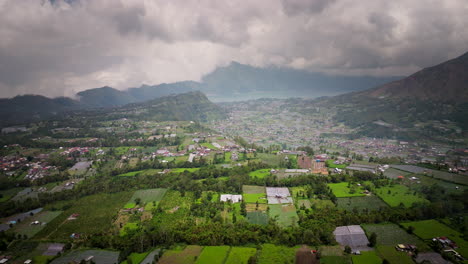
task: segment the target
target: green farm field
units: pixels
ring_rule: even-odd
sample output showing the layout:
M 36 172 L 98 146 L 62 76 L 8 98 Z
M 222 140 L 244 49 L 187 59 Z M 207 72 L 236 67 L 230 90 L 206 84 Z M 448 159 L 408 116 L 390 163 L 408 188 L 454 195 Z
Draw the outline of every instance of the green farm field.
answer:
M 129 202 L 133 202 L 138 198 L 142 201 L 140 202 L 146 204 L 144 203 L 154 202 L 152 201 L 158 202 L 162 200 L 167 191 L 167 189 L 161 188 L 157 188 L 155 189 L 139 190 L 134 193 Z
M 388 207 L 387 204 L 383 202 L 380 198 L 373 195 L 369 195 L 371 196 L 353 197 L 337 198 L 337 207 L 348 211 L 352 211 L 355 207 L 358 211 L 361 211 L 365 209 L 373 210 L 377 210 L 382 207 Z
M 279 225 L 283 227 L 287 227 L 292 225 L 296 225 L 298 220 L 298 216 L 296 212 L 295 206 L 291 204 L 287 205 L 275 204 L 271 204 L 269 205 L 270 209 L 269 214 L 270 218 L 277 219 Z
M 191 245 L 186 247 L 182 250 L 183 249 L 166 250 L 161 258 L 158 262 L 158 264 L 194 264 L 197 258 L 200 254 L 201 253 L 203 248 L 200 246 L 198 246 Z
M 29 238 L 33 237 L 35 235 L 47 226 L 45 225 L 48 224 L 54 219 L 62 213 L 62 211 L 43 211 L 22 222 L 15 225 L 13 229 L 12 230 L 16 233 L 24 236 L 25 235 Z M 35 225 L 31 225 L 31 222 L 35 222 L 33 221 L 38 221 L 42 224 Z
M 131 259 L 131 263 L 136 264 L 138 264 L 144 260 L 149 253 L 150 252 L 147 252 L 143 253 L 132 253 L 127 257 Z M 121 264 L 128 264 L 128 261 L 126 260 L 120 263 Z
M 242 247 L 232 247 L 226 260 L 225 264 L 247 264 L 250 257 L 256 254 L 257 250 L 256 248 Z
M 279 246 L 271 244 L 263 244 L 258 260 L 258 264 L 279 264 L 277 263 L 286 264 L 293 264 L 295 261 L 295 256 L 297 248 L 292 248 L 283 246 Z
M 249 176 L 253 178 L 256 178 L 254 177 L 261 179 L 265 178 L 266 176 L 270 175 L 270 169 L 261 169 L 259 170 L 253 171 L 249 173 Z
M 363 229 L 364 229 L 368 237 L 373 233 L 377 234 L 377 245 L 394 246 L 397 244 L 411 244 L 415 245 L 422 251 L 428 250 L 428 246 L 421 240 L 417 237 L 413 235 L 409 234 L 403 229 L 398 226 L 397 224 L 366 224 L 362 225 Z
M 264 193 L 254 193 L 256 194 L 246 193 L 248 194 L 243 194 L 243 200 L 247 203 L 255 203 L 257 202 L 262 204 L 266 204 L 268 200 L 266 198 L 266 194 Z
M 245 185 L 243 185 L 242 188 L 243 193 L 246 194 L 257 194 L 261 193 L 265 194 L 266 192 L 266 188 L 263 186 Z
M 422 239 L 427 240 L 437 237 L 443 236 L 447 237 L 455 242 L 459 247 L 457 251 L 466 258 L 468 257 L 468 242 L 463 239 L 463 235 L 457 231 L 440 222 L 436 220 L 425 220 L 421 221 L 401 223 L 401 225 L 408 229 L 409 225 L 414 227 L 414 234 Z
M 346 256 L 325 256 L 320 259 L 320 263 L 323 264 L 351 264 L 351 260 Z
M 204 247 L 201 253 L 197 259 L 196 264 L 223 264 L 230 250 L 230 246 L 208 246 Z
M 413 203 L 419 202 L 424 203 L 428 203 L 428 201 L 419 194 L 411 190 L 407 187 L 399 184 L 394 184 L 396 185 L 385 186 L 377 189 L 376 192 L 377 195 L 390 206 L 394 207 L 398 206 L 402 204 L 406 207 L 411 207 Z
M 368 251 L 364 252 L 361 252 L 361 255 L 354 255 L 352 256 L 352 260 L 353 264 L 380 264 L 382 263 L 382 259 L 377 255 L 375 251 Z
M 334 161 L 336 160 L 330 159 L 326 161 L 326 163 L 327 167 L 332 168 L 336 168 L 343 169 L 350 165 L 348 164 L 334 164 Z
M 131 196 L 131 192 L 120 192 L 122 193 L 106 194 L 98 194 L 85 197 L 80 199 L 73 203 L 72 207 L 65 211 L 53 220 L 43 229 L 37 234 L 37 238 L 50 239 L 54 239 L 61 241 L 68 239 L 72 233 L 89 234 L 94 234 L 103 232 L 111 228 L 112 222 L 112 218 L 117 214 L 118 210 L 124 206 Z M 79 214 L 76 220 L 67 220 L 68 217 L 73 214 Z
M 351 193 L 351 188 L 349 187 L 347 182 L 343 182 L 339 183 L 332 183 L 328 184 L 328 187 L 333 191 L 334 195 L 338 198 L 345 197 L 349 197 L 364 196 L 366 195 L 362 193 L 363 191 L 362 187 L 358 186 L 356 186 L 355 191 L 354 193 Z
M 382 259 L 386 259 L 388 260 L 390 264 L 414 264 L 414 263 L 411 257 L 406 253 L 395 250 L 395 246 L 377 246 L 377 253 Z
M 259 211 L 256 211 L 252 212 L 247 212 L 247 218 L 248 222 L 252 224 L 267 225 L 268 223 L 269 218 L 267 214 Z

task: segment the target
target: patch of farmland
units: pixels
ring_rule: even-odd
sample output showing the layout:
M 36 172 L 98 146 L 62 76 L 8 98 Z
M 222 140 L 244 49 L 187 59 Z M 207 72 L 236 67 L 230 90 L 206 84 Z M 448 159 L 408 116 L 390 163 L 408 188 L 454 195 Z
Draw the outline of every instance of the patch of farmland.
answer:
M 468 189 L 468 186 L 458 184 L 438 179 L 430 177 L 425 175 L 419 174 L 413 174 L 412 177 L 416 177 L 417 179 L 418 180 L 413 180 L 406 178 L 408 179 L 403 180 L 403 184 L 408 185 L 406 186 L 411 186 L 411 188 L 417 190 L 421 190 L 423 186 L 430 187 L 433 185 L 437 185 L 438 187 L 442 187 L 446 192 L 453 193 L 459 193 L 457 194 L 463 193 L 465 189 Z
M 256 178 L 254 177 L 261 179 L 265 178 L 265 177 L 270 175 L 270 169 L 262 169 L 254 171 L 253 171 L 249 173 L 249 176 L 253 178 Z
M 297 201 L 299 209 L 300 208 L 305 207 L 306 209 L 310 209 L 311 208 L 311 204 L 310 200 L 304 199 L 299 200 Z
M 260 204 L 266 204 L 268 200 L 267 201 L 266 194 L 264 193 L 246 193 L 248 194 L 243 194 L 243 200 L 247 203 L 254 203 L 258 202 Z
M 390 168 L 386 170 L 385 169 L 384 176 L 385 176 L 392 179 L 397 179 L 399 175 L 400 176 L 406 176 L 412 173 L 400 170 L 394 168 Z
M 138 223 L 129 222 L 124 225 L 120 231 L 120 236 L 124 236 L 127 235 L 128 231 L 134 230 L 138 229 Z
M 277 219 L 278 224 L 283 227 L 293 226 L 297 224 L 298 219 L 298 215 L 297 215 L 295 206 L 292 204 L 271 204 L 273 205 L 269 205 L 270 209 L 269 214 L 270 218 Z
M 398 251 L 395 248 L 395 246 L 377 246 L 377 252 L 379 256 L 383 259 L 387 259 L 388 260 L 390 264 L 414 264 L 413 260 L 412 259 L 409 255 L 404 252 Z
M 258 158 L 264 163 L 268 164 L 269 166 L 278 167 L 283 159 L 284 158 L 280 156 L 282 155 L 271 154 L 263 153 L 257 153 L 257 158 Z
M 375 251 L 364 251 L 366 252 L 361 252 L 361 255 L 354 255 L 352 256 L 352 260 L 353 264 L 380 264 L 382 263 L 382 259 L 377 255 Z
M 142 253 L 132 253 L 127 257 L 131 259 L 131 263 L 139 264 L 140 263 L 144 260 L 149 253 L 150 252 L 146 252 Z M 120 263 L 121 264 L 128 264 L 128 261 L 126 260 Z
M 411 190 L 407 187 L 399 184 L 394 184 L 396 185 L 392 185 L 381 187 L 376 190 L 376 194 L 384 201 L 390 206 L 394 207 L 398 206 L 402 204 L 406 207 L 411 207 L 413 203 L 419 202 L 424 203 L 429 203 L 426 199 L 422 197 L 422 195 L 416 192 Z
M 343 250 L 341 246 L 339 245 L 335 246 L 322 246 L 319 248 L 319 252 L 320 252 L 322 256 L 343 256 Z
M 195 172 L 201 169 L 199 168 L 173 168 L 175 169 L 170 169 L 170 172 L 173 173 L 181 173 L 186 171 L 191 172 Z M 184 159 L 185 161 L 185 158 Z
M 163 255 L 158 262 L 158 264 L 194 264 L 197 258 L 200 254 L 202 251 L 203 247 L 199 246 L 191 245 L 184 248 L 186 249 L 180 250 L 166 250 Z
M 412 173 L 423 174 L 436 178 L 461 184 L 468 185 L 468 177 L 459 174 L 442 171 L 434 170 L 420 167 L 412 165 L 393 165 L 391 166 L 400 170 L 407 171 Z
M 131 196 L 131 192 L 123 192 L 119 193 L 109 194 L 104 193 L 87 196 L 80 199 L 73 203 L 72 207 L 65 211 L 53 220 L 43 229 L 36 235 L 38 238 L 55 239 L 68 239 L 72 233 L 87 234 L 89 235 L 104 232 L 111 228 L 113 218 Z M 66 219 L 73 214 L 77 214 L 76 219 L 72 220 Z
M 311 203 L 311 207 L 314 208 L 320 208 L 335 207 L 335 204 L 330 200 L 312 199 L 310 199 Z
M 295 262 L 295 258 L 297 247 L 292 248 L 283 246 L 279 246 L 271 244 L 263 244 L 258 260 L 258 264 L 275 264 L 279 263 L 283 264 L 292 264 Z
M 369 195 L 371 196 L 355 197 L 337 198 L 337 207 L 348 211 L 352 211 L 356 208 L 359 212 L 366 209 L 373 210 L 378 210 L 382 207 L 388 207 L 386 203 L 385 203 L 379 198 L 373 195 Z
M 360 226 L 362 226 L 366 233 L 368 237 L 373 233 L 377 233 L 377 244 L 380 245 L 390 246 L 394 246 L 398 244 L 412 244 L 417 246 L 420 251 L 423 251 L 428 249 L 427 245 L 421 240 L 417 237 L 413 235 L 409 234 L 404 230 L 395 224 L 364 224 Z
M 333 194 L 338 198 L 343 197 L 366 196 L 362 192 L 364 191 L 362 187 L 363 186 L 358 186 L 354 183 L 354 193 L 350 187 L 348 182 L 342 182 L 340 183 L 332 183 L 328 184 L 328 187 L 332 190 Z
M 204 246 L 203 250 L 197 259 L 195 263 L 198 264 L 223 264 L 230 250 L 230 246 Z
M 458 247 L 457 251 L 466 258 L 468 258 L 468 242 L 463 239 L 463 235 L 457 231 L 443 224 L 436 220 L 425 220 L 423 221 L 419 221 L 403 223 L 400 224 L 406 228 L 410 226 L 414 226 L 414 234 L 422 239 L 427 240 L 431 239 L 435 237 L 439 237 L 443 236 L 447 237 L 456 243 Z
M 320 263 L 323 264 L 351 264 L 351 260 L 346 256 L 325 256 L 320 259 Z
M 240 247 L 232 247 L 230 251 L 227 259 L 225 263 L 226 264 L 247 264 L 249 259 L 256 254 L 257 250 L 256 248 Z
M 93 256 L 93 261 L 98 264 L 113 264 L 118 263 L 119 252 L 115 251 L 99 250 L 79 250 L 71 252 L 52 261 L 51 264 L 66 264 L 74 262 L 79 263 L 90 256 Z
M 62 211 L 43 211 L 39 213 L 34 215 L 26 221 L 22 221 L 21 223 L 16 224 L 12 230 L 16 233 L 24 236 L 25 235 L 29 238 L 33 237 L 36 234 L 43 229 L 44 229 L 47 224 L 62 213 Z M 39 224 L 33 224 L 31 223 L 35 221 L 39 221 Z
M 192 192 L 185 192 L 184 196 L 178 191 L 172 190 L 168 190 L 161 201 L 160 200 L 160 205 L 163 210 L 173 210 L 174 208 L 178 208 L 189 209 L 194 199 L 193 194 Z
M 153 202 L 153 201 L 158 202 L 162 200 L 167 191 L 167 189 L 159 188 L 154 189 L 140 190 L 139 190 L 134 193 L 129 202 L 133 202 L 138 198 L 140 199 L 142 203 L 146 203 Z
M 265 212 L 256 211 L 253 212 L 247 212 L 247 219 L 249 223 L 254 224 L 263 225 L 267 225 L 269 219 L 268 214 L 264 213 Z
M 268 206 L 269 205 L 265 204 L 258 203 L 258 209 L 256 204 L 248 203 L 246 205 L 246 211 L 249 212 L 259 211 L 264 212 L 266 211 Z
M 243 194 L 257 194 L 261 193 L 266 194 L 266 188 L 263 186 L 245 185 L 243 185 L 242 188 Z

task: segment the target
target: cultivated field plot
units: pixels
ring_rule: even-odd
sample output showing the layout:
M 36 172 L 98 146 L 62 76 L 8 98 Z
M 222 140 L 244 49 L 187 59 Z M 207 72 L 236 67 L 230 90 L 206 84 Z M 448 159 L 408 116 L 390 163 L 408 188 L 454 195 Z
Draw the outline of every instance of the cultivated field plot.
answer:
M 34 215 L 25 221 L 22 222 L 15 225 L 15 226 L 12 230 L 16 233 L 24 236 L 25 235 L 29 238 L 31 238 L 40 231 L 45 228 L 46 225 L 63 212 L 61 211 L 43 211 L 39 213 Z M 34 221 L 39 221 L 39 224 L 33 224 Z
M 419 202 L 422 203 L 428 203 L 428 201 L 419 194 L 403 185 L 397 184 L 395 185 L 385 186 L 377 189 L 376 194 L 390 206 L 393 207 L 400 206 L 398 205 L 402 204 L 406 207 L 411 207 L 413 203 Z
M 435 237 L 439 237 L 443 236 L 447 237 L 456 243 L 458 247 L 457 251 L 466 258 L 468 257 L 468 242 L 464 240 L 462 234 L 455 230 L 441 223 L 436 220 L 426 220 L 422 221 L 410 222 L 400 224 L 406 228 L 410 226 L 414 226 L 414 234 L 422 239 L 427 240 L 431 239 Z
M 311 204 L 310 200 L 302 199 L 300 200 L 299 201 L 298 199 L 297 204 L 299 208 L 304 207 L 307 209 L 310 209 L 311 208 Z
M 144 204 L 155 201 L 156 202 L 160 202 L 163 198 L 167 191 L 167 189 L 159 188 L 154 189 L 140 190 L 139 190 L 134 193 L 129 202 L 133 202 L 138 198 L 142 201 L 140 202 Z
M 270 209 L 269 214 L 270 218 L 277 219 L 279 225 L 283 227 L 293 226 L 297 224 L 298 219 L 298 215 L 297 215 L 295 206 L 292 204 L 287 204 L 283 205 L 279 204 L 271 204 L 273 205 L 269 205 Z
M 203 248 L 200 246 L 191 245 L 184 248 L 186 249 L 180 250 L 169 250 L 165 251 L 163 255 L 158 262 L 158 264 L 194 264 L 197 258 L 200 254 L 201 253 Z
M 394 246 L 398 244 L 409 244 L 416 245 L 420 251 L 429 250 L 426 244 L 416 236 L 409 234 L 404 230 L 395 224 L 364 224 L 360 226 L 362 226 L 368 236 L 369 236 L 373 233 L 377 233 L 377 244 L 379 245 Z
M 369 195 L 371 196 L 355 197 L 337 198 L 337 207 L 345 210 L 350 211 L 354 210 L 355 208 L 359 211 L 366 210 L 364 209 L 373 210 L 378 210 L 382 207 L 388 207 L 386 203 L 383 202 L 380 198 L 373 195 Z
M 126 177 L 130 177 L 140 175 L 154 175 L 159 174 L 157 173 L 162 171 L 159 169 L 148 169 L 146 170 L 142 170 L 129 172 L 122 174 L 116 175 L 119 176 Z
M 225 264 L 247 264 L 250 257 L 255 255 L 258 249 L 254 248 L 242 247 L 232 247 L 226 260 Z
M 377 246 L 377 254 L 383 259 L 387 259 L 390 263 L 391 264 L 414 264 L 413 260 L 412 259 L 407 253 L 398 251 L 395 248 L 395 246 Z
M 284 158 L 280 156 L 282 155 L 271 154 L 263 153 L 258 153 L 257 156 L 257 158 L 261 159 L 262 161 L 270 166 L 276 167 L 279 166 L 283 159 Z
M 286 264 L 292 264 L 295 262 L 295 258 L 297 247 L 293 248 L 282 246 L 278 246 L 271 244 L 263 244 L 258 260 L 258 264 L 279 264 L 277 263 Z
M 361 252 L 361 255 L 354 255 L 352 256 L 352 260 L 353 264 L 380 264 L 382 263 L 382 259 L 377 255 L 375 251 L 369 251 L 365 252 Z
M 247 218 L 248 222 L 252 224 L 267 225 L 268 223 L 269 218 L 267 213 L 256 211 L 258 212 L 247 212 Z
M 263 186 L 244 185 L 243 185 L 242 188 L 243 193 L 246 194 L 257 194 L 261 193 L 266 194 L 266 188 Z
M 335 246 L 322 246 L 319 248 L 319 252 L 320 252 L 322 256 L 343 256 L 343 248 L 339 245 Z
M 186 171 L 189 172 L 195 172 L 201 169 L 199 168 L 175 168 L 170 170 L 171 173 L 182 173 Z M 184 159 L 185 161 L 185 156 Z
M 143 253 L 132 253 L 127 257 L 131 259 L 131 263 L 137 263 L 137 264 L 142 262 L 146 257 L 149 253 L 150 252 L 147 252 Z M 129 264 L 127 260 L 124 261 L 119 264 Z
M 246 193 L 248 194 L 243 194 L 243 198 L 244 202 L 249 203 L 254 203 L 258 202 L 260 204 L 266 204 L 267 202 L 267 198 L 265 193 L 256 193 L 254 194 L 250 193 Z
M 323 264 L 351 264 L 351 261 L 349 257 L 345 256 L 325 256 L 320 259 L 320 263 Z
M 338 198 L 345 197 L 366 196 L 363 194 L 363 190 L 361 186 L 357 186 L 355 187 L 355 191 L 356 192 L 352 193 L 350 188 L 348 182 L 342 182 L 340 183 L 332 183 L 328 184 L 328 187 L 332 190 L 333 194 Z
M 246 203 L 246 211 L 249 212 L 253 212 L 257 211 L 264 212 L 266 211 L 268 206 L 267 204 L 259 203 L 257 209 L 257 205 L 252 203 Z
M 266 189 L 268 201 L 268 204 L 288 204 L 293 202 L 291 195 L 288 188 L 283 187 L 267 187 Z
M 330 200 L 312 199 L 310 199 L 311 203 L 311 207 L 314 208 L 318 208 L 318 209 L 330 207 L 331 208 L 335 207 L 335 204 Z
M 253 178 L 256 178 L 254 177 L 261 179 L 265 178 L 265 177 L 270 175 L 270 169 L 262 169 L 254 171 L 253 171 L 249 173 L 249 176 Z
M 89 234 L 99 233 L 105 231 L 111 227 L 112 223 L 112 218 L 117 214 L 119 210 L 131 196 L 131 192 L 121 192 L 123 193 L 105 194 L 98 194 L 84 197 L 73 203 L 72 207 L 65 211 L 53 220 L 42 230 L 35 236 L 39 238 L 63 240 L 69 238 L 72 233 Z M 66 219 L 73 214 L 77 214 L 76 219 L 72 220 Z
M 229 246 L 204 246 L 203 250 L 197 259 L 195 263 L 198 264 L 223 264 L 229 252 L 230 248 Z
M 385 169 L 384 176 L 385 176 L 392 179 L 397 179 L 399 175 L 400 176 L 406 176 L 412 173 L 408 172 L 396 169 L 397 168 L 390 168 L 386 170 Z
M 93 260 L 96 264 L 113 264 L 118 263 L 119 252 L 114 251 L 98 250 L 80 250 L 71 252 L 52 261 L 51 264 L 66 264 L 74 262 L 76 263 L 80 263 L 80 261 L 94 255 Z
M 412 188 L 419 191 L 423 187 L 429 187 L 433 185 L 437 185 L 438 187 L 442 187 L 446 192 L 459 194 L 464 192 L 465 189 L 468 189 L 468 186 L 458 184 L 438 179 L 423 175 L 418 174 L 414 174 L 410 176 L 413 176 L 417 178 L 417 180 L 413 180 L 407 179 L 404 180 L 403 183 L 404 184 L 411 187 Z
M 356 225 L 349 226 L 340 226 L 335 229 L 333 233 L 337 242 L 343 246 L 350 246 L 354 250 L 366 251 L 371 249 L 368 246 L 369 242 L 366 236 L 364 230 L 360 226 Z
M 458 174 L 441 171 L 429 169 L 424 168 L 412 165 L 392 165 L 392 167 L 405 171 L 413 173 L 422 174 L 425 172 L 426 175 L 435 177 L 436 178 L 461 184 L 468 185 L 468 177 Z

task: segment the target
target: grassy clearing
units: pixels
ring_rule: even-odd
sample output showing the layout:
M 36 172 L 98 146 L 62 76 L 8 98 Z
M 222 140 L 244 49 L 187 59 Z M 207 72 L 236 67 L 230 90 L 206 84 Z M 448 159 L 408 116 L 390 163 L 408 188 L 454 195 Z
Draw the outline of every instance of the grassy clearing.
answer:
M 398 206 L 402 204 L 406 207 L 411 207 L 413 203 L 418 202 L 427 203 L 428 201 L 419 194 L 403 185 L 397 184 L 396 185 L 392 185 L 381 187 L 376 190 L 376 194 L 390 206 L 394 207 Z
M 200 255 L 197 259 L 196 264 L 223 264 L 229 252 L 230 248 L 229 246 L 205 246 L 203 250 Z
M 397 251 L 394 246 L 378 246 L 377 249 L 377 253 L 382 259 L 386 259 L 392 264 L 414 264 L 414 263 L 411 257 L 404 252 Z
M 361 252 L 361 255 L 354 255 L 352 256 L 352 260 L 353 264 L 380 264 L 382 263 L 382 259 L 377 255 L 375 251 L 369 251 L 365 252 Z
M 257 158 L 258 158 L 264 163 L 268 164 L 269 166 L 278 167 L 284 157 L 281 157 L 281 155 L 272 154 L 262 153 L 257 153 Z
M 213 145 L 210 143 L 201 143 L 200 145 L 207 148 L 214 150 L 219 149 L 217 148 Z
M 338 245 L 336 246 L 323 246 L 319 248 L 319 252 L 320 251 L 322 256 L 343 256 L 343 249 L 341 248 L 342 247 Z
M 299 201 L 298 199 L 297 204 L 299 208 L 306 207 L 304 208 L 309 209 L 311 208 L 311 204 L 310 200 L 302 199 L 300 200 Z
M 162 170 L 158 169 L 148 169 L 146 170 L 142 170 L 129 172 L 122 174 L 117 175 L 117 176 L 122 177 L 131 177 L 139 175 L 152 175 L 156 174 Z
M 257 250 L 255 248 L 241 247 L 232 247 L 225 264 L 247 264 L 250 257 L 256 254 Z
M 310 199 L 311 203 L 311 207 L 314 208 L 320 208 L 335 207 L 335 204 L 330 200 L 312 199 Z
M 132 202 L 129 202 L 125 204 L 124 207 L 126 209 L 131 209 L 135 207 L 136 207 L 136 203 Z
M 62 211 L 43 211 L 22 222 L 17 224 L 12 230 L 12 231 L 16 233 L 24 236 L 25 234 L 28 238 L 32 237 L 43 229 L 44 229 L 46 225 L 62 213 Z M 41 223 L 37 225 L 31 225 L 31 222 L 35 222 L 33 221 L 38 221 Z
M 266 204 L 268 200 L 266 198 L 266 194 L 264 193 L 256 193 L 254 194 L 250 193 L 246 193 L 248 194 L 243 194 L 243 200 L 247 203 L 254 203 L 258 202 L 260 204 Z
M 402 223 L 400 224 L 406 228 L 410 226 L 414 226 L 414 234 L 422 239 L 427 240 L 437 237 L 443 236 L 447 237 L 455 242 L 459 248 L 456 250 L 466 258 L 468 255 L 468 242 L 463 239 L 463 235 L 457 231 L 441 223 L 436 220 L 426 220 L 425 221 L 421 221 Z
M 171 173 L 181 173 L 186 171 L 191 172 L 195 172 L 201 169 L 199 168 L 175 168 L 170 170 Z
M 320 263 L 323 264 L 351 264 L 349 257 L 341 256 L 325 256 L 320 259 Z
M 270 175 L 270 169 L 262 169 L 254 171 L 253 171 L 249 173 L 249 176 L 253 178 L 256 178 L 254 177 L 261 179 L 265 178 L 265 177 Z
M 139 190 L 134 193 L 129 202 L 130 203 L 135 201 L 138 197 L 141 201 L 141 203 L 145 203 L 154 202 L 152 201 L 158 202 L 162 200 L 167 191 L 167 189 L 159 188 L 154 189 L 140 190 Z
M 247 219 L 249 223 L 254 224 L 263 225 L 267 225 L 269 219 L 268 214 L 258 211 L 256 212 L 247 212 Z
M 138 264 L 142 262 L 146 257 L 149 253 L 150 252 L 147 252 L 143 253 L 132 253 L 127 257 L 131 259 L 131 263 L 134 264 Z M 128 261 L 126 260 L 122 262 L 120 263 L 122 264 L 128 264 Z
M 134 230 L 138 229 L 138 223 L 126 223 L 120 231 L 120 236 L 124 236 L 127 235 L 128 231 Z
M 335 160 L 331 159 L 327 160 L 326 163 L 327 167 L 332 168 L 336 168 L 343 169 L 350 165 L 348 164 L 334 164 Z
M 366 210 L 364 209 L 373 210 L 378 210 L 382 207 L 388 207 L 386 203 L 385 203 L 379 198 L 373 195 L 369 195 L 371 196 L 355 197 L 337 198 L 337 207 L 348 211 L 352 211 L 355 207 L 358 211 Z
M 269 214 L 270 218 L 277 219 L 278 224 L 283 227 L 287 227 L 292 225 L 296 225 L 298 220 L 298 216 L 296 212 L 295 206 L 291 204 L 287 205 L 275 204 L 271 204 L 273 205 L 269 205 L 270 209 Z
M 362 226 L 368 237 L 373 233 L 377 234 L 377 245 L 394 246 L 397 244 L 411 244 L 416 245 L 419 249 L 421 251 L 427 250 L 428 248 L 426 244 L 415 236 L 407 233 L 407 232 L 398 226 L 394 224 L 364 224 Z
M 364 191 L 361 186 L 356 186 L 356 185 L 357 184 L 353 183 L 355 185 L 353 193 L 352 188 L 348 187 L 349 183 L 347 182 L 342 182 L 340 183 L 332 183 L 328 184 L 328 187 L 332 190 L 334 194 L 337 198 L 344 197 L 348 197 L 365 196 L 365 194 L 361 193 Z
M 202 251 L 203 248 L 201 246 L 197 246 L 191 245 L 182 250 L 178 249 L 174 250 L 168 250 L 164 252 L 164 254 L 158 262 L 158 264 L 193 264 L 196 262 L 195 261 Z
M 67 240 L 72 233 L 76 233 L 90 235 L 104 232 L 112 227 L 112 219 L 128 200 L 131 196 L 131 192 L 120 192 L 122 193 L 106 194 L 105 193 L 87 196 L 80 199 L 73 203 L 72 207 L 68 209 L 63 213 L 50 222 L 47 226 L 36 235 L 38 238 L 55 239 L 60 241 Z M 79 216 L 74 220 L 67 220 L 68 217 L 73 214 L 78 214 Z
M 22 190 L 22 188 L 10 188 L 12 189 L 5 190 L 1 190 L 0 193 L 0 202 L 3 202 L 8 200 L 15 196 L 18 192 Z
M 243 193 L 246 194 L 257 194 L 261 193 L 265 194 L 266 192 L 266 188 L 263 186 L 244 185 L 243 185 L 242 188 Z
M 297 248 L 291 248 L 283 246 L 278 246 L 271 244 L 263 244 L 258 260 L 258 264 L 275 264 L 279 263 L 284 264 L 291 264 L 295 262 L 295 257 Z

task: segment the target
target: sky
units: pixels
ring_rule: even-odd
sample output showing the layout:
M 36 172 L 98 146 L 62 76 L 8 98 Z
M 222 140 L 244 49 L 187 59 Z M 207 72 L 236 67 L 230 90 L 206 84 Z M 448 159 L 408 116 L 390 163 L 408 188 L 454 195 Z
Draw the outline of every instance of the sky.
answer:
M 0 97 L 10 97 L 20 94 L 40 94 L 48 96 L 73 96 L 76 92 L 106 85 L 121 89 L 148 84 L 189 80 L 198 81 L 206 74 L 233 61 L 260 67 L 278 66 L 336 75 L 366 75 L 379 76 L 408 75 L 422 68 L 434 65 L 468 52 L 468 0 L 298 0 L 137 0 L 0 0 Z

